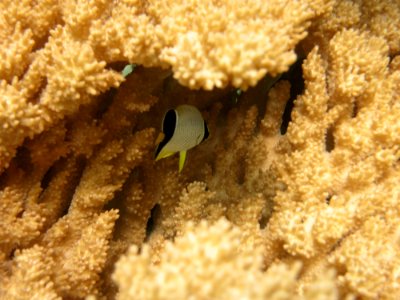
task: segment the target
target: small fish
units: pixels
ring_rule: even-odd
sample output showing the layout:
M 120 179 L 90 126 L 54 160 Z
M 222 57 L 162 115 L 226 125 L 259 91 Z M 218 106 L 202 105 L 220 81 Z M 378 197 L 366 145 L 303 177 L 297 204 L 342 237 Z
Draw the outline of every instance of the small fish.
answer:
M 127 64 L 122 71 L 123 72 L 121 72 L 124 77 L 126 77 L 133 72 L 136 67 L 136 64 Z
M 171 109 L 167 111 L 162 122 L 162 131 L 156 141 L 158 145 L 155 152 L 155 159 L 156 161 L 170 156 L 178 152 L 180 153 L 179 166 L 179 173 L 182 170 L 186 159 L 186 152 L 208 138 L 209 132 L 207 125 L 200 112 L 196 107 L 189 105 L 180 105 L 175 109 Z

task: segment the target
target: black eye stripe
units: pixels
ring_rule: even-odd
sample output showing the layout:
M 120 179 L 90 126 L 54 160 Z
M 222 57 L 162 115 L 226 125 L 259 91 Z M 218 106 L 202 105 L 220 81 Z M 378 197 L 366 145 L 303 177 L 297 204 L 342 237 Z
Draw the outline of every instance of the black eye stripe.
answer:
M 168 110 L 164 117 L 162 126 L 162 130 L 165 136 L 164 137 L 157 147 L 155 153 L 155 157 L 160 153 L 162 149 L 171 139 L 175 131 L 176 125 L 177 116 L 176 115 L 176 111 L 172 109 L 171 109 L 169 110 Z
M 177 120 L 176 111 L 172 109 L 170 110 L 168 110 L 164 117 L 162 126 L 162 130 L 166 137 L 168 137 L 169 139 L 173 136 L 176 126 L 176 122 Z

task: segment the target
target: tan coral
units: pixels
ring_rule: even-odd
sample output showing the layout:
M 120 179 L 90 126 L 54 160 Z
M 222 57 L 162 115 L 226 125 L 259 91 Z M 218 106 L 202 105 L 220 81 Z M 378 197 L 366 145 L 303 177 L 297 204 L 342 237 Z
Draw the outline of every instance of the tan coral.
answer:
M 8 31 L 18 24 L 18 22 L 23 29 L 30 29 L 36 42 L 42 42 L 42 39 L 48 35 L 49 29 L 59 21 L 59 8 L 57 0 L 38 0 L 32 1 L 28 0 L 24 0 L 16 2 L 11 0 L 5 0 L 0 3 L 1 23 L 2 24 L 0 32 L 2 39 L 6 36 Z
M 16 256 L 12 270 L 13 275 L 6 284 L 7 289 L 0 290 L 0 296 L 4 299 L 16 300 L 33 299 L 37 300 L 41 299 L 58 300 L 62 299 L 55 291 L 54 283 L 52 281 L 51 273 L 53 272 L 55 265 L 53 259 L 47 255 L 42 247 L 36 246 L 35 247 L 16 253 Z
M 206 217 L 206 210 L 205 208 L 210 200 L 214 197 L 214 193 L 206 190 L 206 184 L 201 182 L 193 182 L 188 185 L 186 189 L 182 193 L 179 202 L 175 209 L 174 220 L 174 226 L 178 236 L 182 234 L 184 224 L 189 221 L 194 222 L 199 222 Z
M 40 115 L 29 131 L 14 124 L 13 129 L 20 131 L 13 145 L 7 142 L 2 170 L 13 155 L 16 146 L 21 144 L 24 138 L 43 131 L 53 122 L 75 112 L 81 105 L 95 101 L 90 97 L 120 84 L 123 79 L 121 75 L 105 69 L 105 58 L 110 62 L 125 60 L 150 66 L 171 66 L 180 82 L 191 87 L 210 89 L 215 86 L 222 87 L 231 82 L 235 86 L 246 88 L 255 84 L 267 73 L 276 74 L 286 70 L 295 59 L 293 49 L 297 42 L 304 37 L 310 19 L 328 10 L 332 3 L 328 1 L 306 1 L 287 7 L 272 1 L 271 5 L 265 6 L 255 2 L 248 3 L 245 11 L 237 10 L 235 3 L 220 5 L 200 2 L 178 3 L 161 2 L 145 4 L 140 1 L 126 1 L 115 3 L 96 1 L 90 5 L 82 1 L 67 1 L 58 7 L 53 0 L 43 0 L 31 10 L 22 9 L 17 5 L 5 6 L 5 30 L 0 34 L 8 39 L 1 39 L 7 43 L 5 53 L 4 75 L 9 81 L 15 76 L 23 76 L 17 88 L 23 92 L 20 96 L 23 103 L 34 103 Z M 169 21 L 176 13 L 186 11 L 186 19 L 179 24 Z M 32 15 L 33 23 L 18 23 L 21 14 Z M 198 36 L 199 47 L 187 46 L 189 36 Z M 40 46 L 45 37 L 49 37 L 43 48 L 32 53 L 33 42 Z M 258 15 L 263 14 L 254 22 L 248 23 L 248 15 Z M 14 40 L 9 38 L 15 30 L 17 35 Z M 247 31 L 255 32 L 257 36 L 248 36 Z M 201 26 L 208 23 L 212 31 Z M 269 42 L 264 42 L 264 36 L 270 36 Z M 202 20 L 204 14 L 209 19 L 206 23 Z M 197 31 L 189 30 L 195 23 Z M 7 97 L 0 102 L 13 101 Z M 246 57 L 238 55 L 246 50 Z M 13 51 L 12 44 L 20 45 Z M 62 19 L 65 26 L 57 25 Z M 221 30 L 230 33 L 221 35 Z M 275 35 L 269 35 L 269 31 L 274 31 Z M 211 33 L 210 38 L 202 37 Z M 7 137 L 13 134 L 6 132 Z
M 10 160 L 15 156 L 17 146 L 21 144 L 24 138 L 28 136 L 32 136 L 42 130 L 44 126 L 40 116 L 41 116 L 42 110 L 36 106 L 29 103 L 22 93 L 18 88 L 18 84 L 7 84 L 6 81 L 0 81 L 0 120 L 1 124 L 0 139 L 0 172 L 9 165 Z
M 349 30 L 337 34 L 331 41 L 329 50 L 328 79 L 325 79 L 324 63 L 316 47 L 309 55 L 303 67 L 307 90 L 296 101 L 286 139 L 293 145 L 294 150 L 286 159 L 280 172 L 288 190 L 277 193 L 277 210 L 271 221 L 271 225 L 285 242 L 285 249 L 293 254 L 301 254 L 308 257 L 327 250 L 338 240 L 357 227 L 358 222 L 370 214 L 382 213 L 387 208 L 395 206 L 396 200 L 389 195 L 394 192 L 395 188 L 391 181 L 396 176 L 395 162 L 398 156 L 398 140 L 397 135 L 399 123 L 391 118 L 398 113 L 397 100 L 392 98 L 394 87 L 392 80 L 397 77 L 388 75 L 387 49 L 383 41 L 367 34 Z M 351 36 L 352 41 L 358 40 L 358 52 L 353 55 L 343 55 L 354 46 L 346 45 Z M 375 206 L 373 200 L 365 202 L 361 199 L 379 199 L 387 199 L 386 204 Z M 326 141 L 333 137 L 333 149 L 326 148 Z M 357 112 L 353 115 L 353 105 L 357 105 Z M 301 169 L 302 173 L 296 173 L 295 169 Z M 274 222 L 280 219 L 279 225 Z M 351 92 L 346 86 L 352 87 Z
M 217 2 L 192 0 L 194 1 L 158 1 L 149 9 L 150 13 L 160 19 L 160 24 L 156 29 L 160 39 L 164 41 L 166 48 L 161 51 L 161 59 L 171 65 L 175 76 L 179 82 L 192 88 L 203 88 L 210 90 L 215 87 L 223 87 L 230 81 L 233 86 L 245 89 L 256 84 L 267 72 L 274 75 L 287 70 L 288 66 L 294 62 L 296 57 L 293 51 L 294 47 L 304 36 L 309 20 L 319 14 L 328 10 L 330 3 L 322 1 L 307 1 L 284 3 L 277 1 L 260 2 L 256 1 L 248 1 L 245 6 L 238 10 L 236 1 Z M 183 13 L 185 17 L 176 22 L 175 16 Z
M 264 4 L 257 1 L 248 1 L 245 7 L 238 9 L 235 1 L 222 2 L 204 1 L 152 1 L 147 4 L 142 1 L 122 1 L 108 8 L 102 1 L 97 1 L 95 7 L 80 3 L 82 9 L 72 18 L 65 14 L 65 20 L 72 31 L 78 31 L 81 36 L 87 36 L 94 49 L 103 57 L 113 61 L 126 59 L 147 66 L 172 66 L 175 78 L 181 83 L 192 88 L 203 88 L 209 90 L 215 87 L 223 87 L 230 83 L 235 86 L 245 89 L 256 84 L 266 73 L 277 74 L 286 70 L 295 59 L 294 47 L 305 35 L 305 31 L 311 19 L 329 10 L 332 5 L 332 1 L 303 1 L 286 5 L 278 1 L 270 1 Z M 175 15 L 186 15 L 177 22 Z M 251 15 L 253 22 L 248 22 Z M 70 6 L 66 4 L 65 11 Z M 274 31 L 274 35 L 268 34 Z M 72 13 L 76 11 L 72 8 Z
M 25 71 L 28 66 L 31 62 L 31 56 L 35 46 L 41 46 L 43 39 L 48 35 L 48 31 L 56 22 L 58 18 L 58 12 L 57 1 L 51 0 L 43 0 L 33 1 L 25 0 L 17 2 L 6 0 L 0 3 L 0 38 L 1 42 L 0 53 L 0 79 L 10 82 L 14 76 L 20 77 Z
M 380 36 L 386 40 L 391 54 L 399 53 L 400 49 L 399 41 L 400 37 L 400 33 L 399 32 L 400 26 L 398 22 L 392 22 L 389 20 L 397 20 L 400 16 L 400 3 L 394 1 L 382 2 L 370 0 L 356 0 L 359 4 L 362 14 L 362 23 L 367 25 L 367 28 L 375 35 Z
M 152 253 L 147 244 L 142 248 L 139 255 L 137 246 L 132 246 L 127 255 L 123 256 L 117 264 L 114 277 L 120 288 L 118 299 L 184 299 L 188 297 L 195 299 L 239 298 L 262 299 L 319 299 L 318 295 L 324 295 L 331 299 L 335 299 L 334 293 L 323 293 L 324 285 L 316 286 L 313 291 L 308 291 L 309 298 L 304 298 L 297 294 L 295 290 L 296 278 L 301 267 L 300 263 L 294 263 L 293 265 L 279 264 L 274 265 L 265 273 L 260 270 L 262 261 L 259 248 L 245 248 L 241 246 L 241 230 L 231 225 L 228 221 L 222 219 L 212 225 L 202 221 L 196 229 L 190 223 L 185 227 L 184 234 L 175 240 L 174 244 L 167 243 L 159 265 L 152 265 L 150 261 Z M 333 282 L 331 273 L 327 282 Z
M 399 196 L 398 191 L 400 143 L 398 2 L 392 1 L 338 1 L 306 0 L 284 3 L 280 1 L 248 1 L 241 6 L 235 1 L 152 1 L 130 0 L 112 1 L 56 0 L 16 1 L 5 0 L 0 3 L 0 74 L 0 297 L 8 299 L 41 298 L 115 298 L 119 287 L 121 299 L 139 291 L 143 298 L 181 296 L 279 299 L 398 298 Z M 194 105 L 201 110 L 210 130 L 210 138 L 189 152 L 185 168 L 179 174 L 176 156 L 153 162 L 154 139 L 165 110 L 183 103 Z M 296 58 L 308 57 L 303 64 L 304 90 L 296 97 L 298 81 L 291 79 L 296 67 L 280 77 L 260 79 L 266 74 L 277 74 L 287 70 Z M 171 67 L 173 71 L 139 67 L 124 79 L 120 72 L 127 61 L 145 66 Z M 191 88 L 209 89 L 231 85 L 248 90 L 240 95 L 231 87 L 210 91 L 192 91 L 180 85 L 173 77 Z M 120 260 L 115 276 L 118 286 L 110 279 L 115 263 L 132 243 L 138 245 Z M 281 129 L 293 98 L 296 98 L 286 134 Z
M 396 55 L 399 51 L 399 23 L 395 21 L 399 18 L 400 10 L 400 4 L 396 1 L 386 1 L 362 0 L 351 1 L 351 0 L 336 1 L 331 12 L 321 16 L 311 27 L 309 38 L 306 39 L 307 48 L 316 42 L 322 46 L 328 42 L 335 34 L 344 29 L 369 30 L 374 36 L 378 36 L 386 40 L 390 55 Z
M 23 73 L 30 62 L 29 58 L 29 54 L 30 54 L 34 45 L 34 42 L 32 38 L 32 32 L 28 30 L 23 31 L 19 22 L 15 27 L 13 32 L 6 36 L 1 39 L 0 49 L 2 49 L 0 53 L 0 79 L 2 80 L 11 81 L 14 76 L 19 76 Z
M 55 264 L 55 268 L 53 272 L 53 281 L 58 294 L 64 297 L 69 296 L 82 298 L 91 293 L 98 293 L 98 288 L 99 274 L 103 268 L 106 261 L 109 242 L 115 222 L 118 217 L 118 212 L 113 210 L 92 217 L 88 216 L 84 219 L 78 216 L 72 216 L 61 220 L 50 229 L 43 240 L 42 245 L 49 250 L 47 254 L 53 257 Z
M 372 217 L 367 220 L 359 231 L 347 237 L 334 253 L 330 259 L 333 264 L 340 270 L 339 282 L 351 291 L 367 299 L 373 299 L 377 298 L 388 299 L 395 299 L 399 297 L 399 287 L 400 283 L 399 272 L 399 254 L 400 248 L 395 237 L 399 222 L 398 216 L 398 212 L 395 212 L 396 217 L 389 213 L 383 217 Z
M 46 65 L 44 73 L 47 79 L 47 83 L 41 96 L 40 102 L 45 108 L 62 116 L 76 111 L 80 105 L 88 103 L 91 99 L 90 96 L 98 95 L 113 86 L 116 87 L 123 81 L 123 76 L 110 70 L 105 70 L 106 62 L 97 60 L 93 51 L 89 45 L 76 41 L 64 30 L 60 27 L 53 30 L 48 42 L 45 47 L 43 54 L 43 61 Z
M 146 153 L 146 144 L 142 141 L 151 141 L 153 134 L 152 130 L 143 130 L 124 142 L 117 140 L 111 141 L 93 157 L 92 161 L 86 168 L 82 175 L 81 182 L 78 186 L 71 204 L 71 213 L 75 210 L 94 209 L 96 210 L 102 207 L 113 197 L 114 193 L 121 188 L 129 173 L 134 167 L 142 161 L 144 153 Z M 88 190 L 97 191 L 93 194 L 87 193 Z
M 118 216 L 116 211 L 109 211 L 88 220 L 75 220 L 70 223 L 76 229 L 68 228 L 69 219 L 64 219 L 49 231 L 40 246 L 36 246 L 18 253 L 14 268 L 11 271 L 11 276 L 4 278 L 0 281 L 0 295 L 5 295 L 5 299 L 59 299 L 63 296 L 70 295 L 74 297 L 83 297 L 91 293 L 96 293 L 96 289 L 99 271 L 105 263 L 108 242 L 115 220 Z M 75 230 L 75 237 L 71 234 Z M 76 234 L 81 231 L 81 235 Z
M 67 125 L 71 120 L 61 122 L 35 139 L 25 143 L 17 159 L 12 160 L 13 169 L 9 168 L 3 175 L 3 183 L 7 186 L 2 192 L 5 213 L 1 223 L 1 234 L 5 236 L 1 243 L 2 257 L 8 257 L 13 249 L 23 247 L 29 248 L 34 243 L 38 243 L 46 249 L 45 255 L 53 258 L 52 264 L 56 265 L 51 276 L 56 295 L 65 297 L 70 296 L 82 298 L 91 293 L 99 293 L 99 277 L 106 263 L 110 237 L 118 214 L 116 210 L 103 211 L 103 207 L 122 186 L 132 168 L 144 161 L 153 140 L 153 131 L 150 127 L 130 135 L 135 119 L 127 116 L 148 110 L 152 103 L 143 103 L 148 97 L 141 99 L 138 95 L 136 103 L 133 98 L 116 97 L 98 122 L 78 122 L 87 133 L 95 133 L 92 141 L 82 146 L 81 136 L 76 133 L 76 128 Z M 0 282 L 0 289 L 3 293 L 9 284 L 15 284 L 12 274 L 7 274 Z M 87 106 L 80 117 L 92 117 L 97 111 Z M 84 200 L 89 194 L 97 194 L 97 200 L 89 205 Z M 111 174 L 99 170 L 108 163 L 112 163 Z M 130 103 L 126 110 L 121 113 L 121 105 L 126 105 L 128 99 Z M 85 157 L 89 162 L 84 168 L 83 164 Z M 85 198 L 81 194 L 80 189 L 85 190 Z M 120 110 L 120 119 L 114 116 Z M 65 160 L 58 160 L 63 156 L 68 156 Z M 84 174 L 96 174 L 96 178 Z M 10 208 L 16 211 L 10 215 Z M 78 180 L 83 169 L 84 175 Z M 91 188 L 94 193 L 86 193 Z M 152 97 L 153 103 L 158 98 Z M 107 134 L 108 127 L 112 132 Z M 16 225 L 11 233 L 12 225 Z

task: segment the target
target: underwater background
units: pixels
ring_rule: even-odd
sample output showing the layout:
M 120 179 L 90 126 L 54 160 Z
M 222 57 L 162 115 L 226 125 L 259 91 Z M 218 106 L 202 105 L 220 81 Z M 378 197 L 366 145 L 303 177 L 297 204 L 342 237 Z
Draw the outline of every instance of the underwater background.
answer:
M 1 0 L 0 8 L 0 299 L 353 299 L 400 299 L 400 3 L 396 1 L 350 0 L 249 1 L 219 0 L 66 0 Z M 171 132 L 162 126 L 166 112 L 188 104 L 201 112 L 201 118 L 171 122 Z M 155 161 L 162 131 L 169 139 L 175 133 L 177 146 L 173 152 L 188 152 L 180 170 L 179 155 L 170 153 Z M 191 120 L 205 126 L 184 136 L 196 145 L 188 149 L 174 124 L 185 130 L 191 126 Z

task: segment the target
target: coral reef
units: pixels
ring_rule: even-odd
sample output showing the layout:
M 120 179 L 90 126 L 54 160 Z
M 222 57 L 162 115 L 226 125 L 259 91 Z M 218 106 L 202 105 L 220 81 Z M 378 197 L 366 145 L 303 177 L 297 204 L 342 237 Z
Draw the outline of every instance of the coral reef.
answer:
M 400 4 L 395 1 L 350 0 L 252 1 L 153 1 L 135 0 L 105 1 L 5 0 L 0 3 L 0 220 L 0 299 L 372 299 L 400 299 L 400 293 L 400 91 Z M 177 156 L 154 162 L 156 137 L 165 111 L 182 103 L 199 107 L 209 127 L 210 137 L 188 153 L 185 169 L 178 173 Z M 121 71 L 128 62 L 138 65 L 130 75 L 123 76 Z

